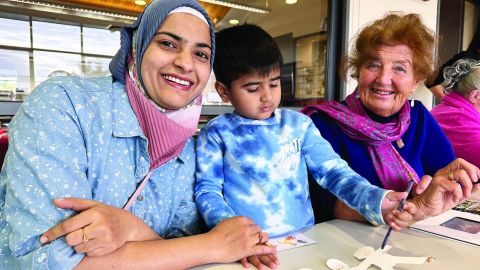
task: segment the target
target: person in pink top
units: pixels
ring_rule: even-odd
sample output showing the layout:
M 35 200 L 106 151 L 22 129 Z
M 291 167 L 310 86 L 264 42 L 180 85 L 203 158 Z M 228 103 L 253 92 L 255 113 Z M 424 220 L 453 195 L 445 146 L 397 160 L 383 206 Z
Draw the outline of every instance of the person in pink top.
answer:
M 451 66 L 445 68 L 444 73 L 445 81 L 443 82 L 445 89 L 450 92 L 442 100 L 431 112 L 432 114 L 446 134 L 452 145 L 456 156 L 462 158 L 475 165 L 480 167 L 480 65 L 480 61 L 471 59 L 460 59 Z

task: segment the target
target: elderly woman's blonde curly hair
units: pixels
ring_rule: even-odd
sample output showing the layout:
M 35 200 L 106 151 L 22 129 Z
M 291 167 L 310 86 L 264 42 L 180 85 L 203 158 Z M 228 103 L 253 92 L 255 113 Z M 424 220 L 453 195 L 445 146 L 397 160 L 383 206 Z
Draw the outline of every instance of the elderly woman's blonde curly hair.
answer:
M 449 92 L 454 91 L 463 95 L 468 94 L 470 91 L 480 89 L 480 61 L 473 59 L 459 59 L 451 66 L 446 67 L 443 71 L 444 80 L 443 85 L 445 89 Z
M 434 49 L 436 42 L 433 32 L 427 28 L 417 14 L 388 13 L 384 18 L 377 20 L 365 27 L 361 31 L 357 36 L 354 48 L 349 58 L 347 68 L 352 71 L 352 77 L 358 79 L 361 67 L 374 57 L 376 49 L 381 45 L 405 45 L 409 47 L 413 54 L 413 66 L 415 78 L 420 81 L 427 81 L 431 80 L 434 73 L 435 64 L 434 55 Z

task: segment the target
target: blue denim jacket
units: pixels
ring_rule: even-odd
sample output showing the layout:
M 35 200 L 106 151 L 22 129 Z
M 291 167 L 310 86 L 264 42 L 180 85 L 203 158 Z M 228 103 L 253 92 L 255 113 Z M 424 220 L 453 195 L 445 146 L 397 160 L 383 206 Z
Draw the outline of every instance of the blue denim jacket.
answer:
M 11 123 L 9 130 L 10 145 L 0 177 L 0 269 L 71 269 L 79 263 L 84 255 L 77 253 L 61 238 L 45 246 L 40 245 L 39 238 L 43 232 L 75 214 L 72 210 L 57 209 L 52 202 L 53 198 L 72 197 L 96 200 L 119 208 L 123 207 L 149 169 L 149 160 L 147 142 L 131 107 L 123 83 L 113 82 L 111 77 L 93 78 L 64 77 L 49 80 L 39 85 L 25 101 Z M 194 142 L 191 138 L 187 143 L 182 153 L 156 170 L 130 211 L 140 218 L 162 237 L 170 238 L 199 232 L 198 215 L 193 198 L 193 186 L 195 170 L 195 159 Z

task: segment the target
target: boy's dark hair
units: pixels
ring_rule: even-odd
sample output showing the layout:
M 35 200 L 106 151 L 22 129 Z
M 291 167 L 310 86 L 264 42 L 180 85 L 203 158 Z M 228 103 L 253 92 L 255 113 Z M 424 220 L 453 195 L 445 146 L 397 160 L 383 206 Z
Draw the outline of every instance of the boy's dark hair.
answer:
M 268 33 L 258 26 L 250 24 L 244 24 L 221 30 L 216 33 L 216 53 L 213 68 L 217 81 L 222 82 L 226 87 L 231 87 L 231 82 L 239 78 L 244 75 L 258 72 L 262 76 L 268 76 L 272 71 L 281 67 L 283 60 L 282 55 L 279 48 L 273 39 Z

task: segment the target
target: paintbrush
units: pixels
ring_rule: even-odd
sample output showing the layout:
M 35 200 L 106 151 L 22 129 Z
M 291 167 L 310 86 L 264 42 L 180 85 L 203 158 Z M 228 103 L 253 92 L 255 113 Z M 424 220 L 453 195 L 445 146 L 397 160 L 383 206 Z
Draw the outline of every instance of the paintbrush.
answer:
M 410 172 L 409 173 L 411 176 L 411 178 L 407 185 L 406 191 L 404 192 L 407 192 L 407 197 L 411 190 L 415 181 L 413 179 L 413 174 L 412 176 Z M 385 237 L 382 243 L 381 248 L 382 249 L 384 248 L 386 244 L 391 233 L 392 229 L 390 226 Z M 398 207 L 397 208 L 398 211 L 402 211 L 403 209 L 404 204 L 406 200 L 406 198 L 402 199 Z

